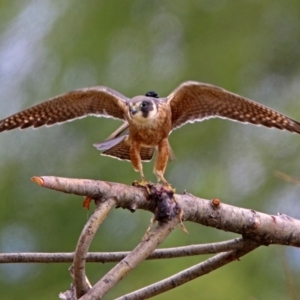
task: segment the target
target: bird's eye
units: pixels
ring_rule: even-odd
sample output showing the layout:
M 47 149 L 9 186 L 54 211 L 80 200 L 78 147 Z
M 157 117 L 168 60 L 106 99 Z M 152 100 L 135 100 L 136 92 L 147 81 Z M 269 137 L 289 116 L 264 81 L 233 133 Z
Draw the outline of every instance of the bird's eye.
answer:
M 143 101 L 140 106 L 142 107 L 140 108 L 144 108 L 147 107 L 148 103 L 145 101 Z

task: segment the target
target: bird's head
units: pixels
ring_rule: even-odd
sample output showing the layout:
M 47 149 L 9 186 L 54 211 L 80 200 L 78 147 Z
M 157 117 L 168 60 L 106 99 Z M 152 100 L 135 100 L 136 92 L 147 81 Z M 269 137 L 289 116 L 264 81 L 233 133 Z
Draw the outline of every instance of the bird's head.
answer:
M 129 103 L 129 112 L 131 119 L 132 119 L 140 123 L 144 123 L 156 117 L 157 114 L 158 96 L 155 92 L 149 92 L 144 96 L 137 96 L 133 98 L 132 99 Z

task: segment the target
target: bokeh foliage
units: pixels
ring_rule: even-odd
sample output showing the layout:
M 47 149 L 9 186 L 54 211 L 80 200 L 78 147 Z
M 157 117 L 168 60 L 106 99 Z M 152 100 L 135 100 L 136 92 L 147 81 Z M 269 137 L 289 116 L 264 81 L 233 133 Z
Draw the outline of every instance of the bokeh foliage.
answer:
M 300 2 L 295 0 L 264 1 L 250 0 L 239 1 L 167 0 L 81 1 L 77 0 L 51 1 L 0 1 L 0 118 L 56 95 L 77 88 L 96 85 L 106 85 L 131 97 L 154 89 L 162 96 L 167 96 L 181 81 L 194 80 L 215 84 L 253 99 L 300 120 Z M 89 215 L 81 207 L 81 198 L 42 189 L 30 182 L 30 177 L 37 175 L 52 175 L 82 178 L 90 178 L 128 183 L 138 178 L 130 164 L 100 156 L 91 143 L 102 141 L 120 124 L 116 121 L 105 119 L 87 118 L 71 123 L 37 130 L 15 131 L 0 134 L 0 252 L 42 251 L 49 252 L 73 251 L 82 228 Z M 300 219 L 299 188 L 275 177 L 274 172 L 279 170 L 294 176 L 300 176 L 299 135 L 221 120 L 211 120 L 183 127 L 171 134 L 170 140 L 178 161 L 169 164 L 165 177 L 181 192 L 185 189 L 203 198 L 219 197 L 224 202 L 273 214 L 280 212 Z M 292 291 L 289 278 L 297 283 L 300 275 L 299 250 L 272 246 L 260 249 L 223 269 L 155 298 L 160 299 L 230 299 L 287 299 Z M 44 299 L 55 299 L 58 293 L 68 288 L 70 280 L 66 265 L 0 265 L 0 299 Z M 151 214 L 139 211 L 133 214 L 123 210 L 115 210 L 105 222 L 92 246 L 92 251 L 107 251 L 130 250 L 138 243 L 148 225 Z M 105 298 L 110 299 L 165 277 L 202 260 L 198 257 L 166 261 L 146 262 L 140 266 Z M 223 240 L 235 235 L 187 223 L 189 235 L 177 229 L 162 246 L 172 246 Z M 98 265 L 88 266 L 89 276 L 93 282 L 113 265 Z M 154 180 L 151 163 L 144 166 L 148 179 Z M 294 286 L 295 293 L 300 293 L 299 284 Z

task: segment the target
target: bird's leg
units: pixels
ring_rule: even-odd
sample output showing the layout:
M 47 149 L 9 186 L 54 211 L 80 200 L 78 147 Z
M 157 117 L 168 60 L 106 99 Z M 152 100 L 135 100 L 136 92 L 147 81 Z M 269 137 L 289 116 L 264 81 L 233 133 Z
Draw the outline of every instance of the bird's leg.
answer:
M 175 203 L 178 203 L 175 196 L 175 190 L 166 180 L 163 175 L 165 171 L 170 153 L 171 149 L 169 145 L 167 137 L 158 144 L 158 151 L 156 159 L 154 168 L 154 172 L 157 176 L 159 180 L 161 180 L 163 184 L 167 189 L 171 190 L 173 194 L 173 198 Z M 183 224 L 182 217 L 183 219 L 183 212 L 181 211 L 179 215 L 181 225 L 184 231 L 187 232 Z
M 158 145 L 158 151 L 154 167 L 154 172 L 156 175 L 159 181 L 160 181 L 164 184 L 163 185 L 175 192 L 175 191 L 163 176 L 164 173 L 168 162 L 170 148 L 169 146 L 168 139 L 164 137 Z
M 133 142 L 131 145 L 130 150 L 130 156 L 131 162 L 135 171 L 139 172 L 141 176 L 142 182 L 134 181 L 133 185 L 137 186 L 141 186 L 146 187 L 148 193 L 150 194 L 150 189 L 149 191 L 148 183 L 145 177 L 143 172 L 143 168 L 140 155 L 140 145 L 137 143 Z

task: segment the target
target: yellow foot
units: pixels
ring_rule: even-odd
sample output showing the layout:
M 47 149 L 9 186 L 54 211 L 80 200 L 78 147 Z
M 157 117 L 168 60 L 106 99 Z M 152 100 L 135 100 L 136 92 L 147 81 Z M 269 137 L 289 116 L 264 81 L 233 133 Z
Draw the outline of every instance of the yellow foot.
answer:
M 166 180 L 165 182 L 164 180 L 163 185 L 166 189 L 168 189 L 174 193 L 175 195 L 176 189 L 171 186 Z
M 164 187 L 169 190 L 174 194 L 173 197 L 174 202 L 177 203 L 178 203 L 175 196 L 176 190 L 176 189 L 171 186 L 167 181 L 164 181 L 163 184 Z
M 132 184 L 132 185 L 138 187 L 142 187 L 146 188 L 147 191 L 150 196 L 151 191 L 150 193 L 149 183 L 144 179 L 143 178 L 141 182 L 138 182 L 136 179 Z
M 170 190 L 173 194 L 173 199 L 176 204 L 178 204 L 178 202 L 175 196 L 176 189 L 171 186 L 167 181 L 164 181 L 163 184 L 166 189 Z M 186 233 L 188 234 L 188 232 L 186 228 L 183 223 L 183 212 L 180 207 L 179 217 L 181 229 Z

